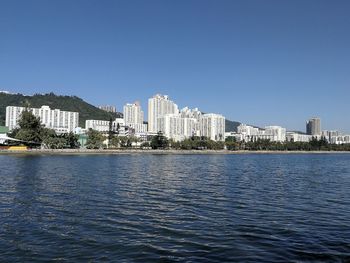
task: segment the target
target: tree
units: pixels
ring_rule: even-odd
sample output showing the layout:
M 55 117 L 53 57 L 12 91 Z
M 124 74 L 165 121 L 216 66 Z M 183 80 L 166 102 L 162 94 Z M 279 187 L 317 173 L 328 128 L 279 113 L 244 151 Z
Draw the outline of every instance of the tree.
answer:
M 156 136 L 153 137 L 150 144 L 153 150 L 154 149 L 164 149 L 168 147 L 168 142 L 167 138 L 163 135 L 163 133 L 159 131 Z
M 103 135 L 99 132 L 95 130 L 91 129 L 89 129 L 87 133 L 88 138 L 87 139 L 86 148 L 91 149 L 101 149 L 103 146 L 103 142 L 105 139 Z
M 120 125 L 121 124 L 117 123 L 116 132 L 117 136 L 119 133 L 120 129 Z
M 21 114 L 20 118 L 18 122 L 19 127 L 18 131 L 15 136 L 15 138 L 21 140 L 29 142 L 39 143 L 39 145 L 42 141 L 42 139 L 41 135 L 43 128 L 39 118 L 34 116 L 30 111 L 24 110 Z
M 109 142 L 109 147 L 116 148 L 120 146 L 120 137 L 116 136 L 114 136 Z
M 48 137 L 43 140 L 44 145 L 49 148 L 52 149 L 61 149 L 66 148 L 67 144 L 66 145 L 66 141 L 63 137 L 57 136 L 53 137 Z
M 56 134 L 54 130 L 46 128 L 43 128 L 41 133 L 42 143 L 47 147 L 51 149 L 57 149 L 70 148 L 72 149 L 79 148 L 80 145 L 78 141 L 78 135 L 76 135 L 72 132 L 59 135 Z
M 119 136 L 119 142 L 121 147 L 128 147 L 129 141 L 127 137 L 125 136 Z
M 140 140 L 135 136 L 130 136 L 129 139 L 129 146 L 132 147 L 132 145 L 134 142 L 137 146 L 137 144 Z
M 114 119 L 110 118 L 109 123 L 108 139 L 108 147 L 110 147 L 111 141 L 113 137 L 114 133 L 113 126 L 113 120 Z
M 236 137 L 230 136 L 225 139 L 225 143 L 227 150 L 233 150 L 231 151 L 238 150 L 239 148 L 239 143 L 237 141 Z
M 144 142 L 141 144 L 141 148 L 149 148 L 150 147 L 150 143 L 148 142 Z
M 65 139 L 66 146 L 68 146 L 68 148 L 75 149 L 80 147 L 80 143 L 78 142 L 79 138 L 80 137 L 72 132 L 69 133 L 63 134 L 63 138 Z
M 42 127 L 41 123 L 39 118 L 34 116 L 33 113 L 27 110 L 24 110 L 21 114 L 18 123 L 20 129 L 25 129 L 40 130 Z

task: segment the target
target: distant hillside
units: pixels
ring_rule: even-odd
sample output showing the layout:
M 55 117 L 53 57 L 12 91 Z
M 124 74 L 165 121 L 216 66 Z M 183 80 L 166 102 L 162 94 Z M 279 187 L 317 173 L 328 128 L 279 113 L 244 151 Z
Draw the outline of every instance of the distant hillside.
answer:
M 0 125 L 4 125 L 6 116 L 6 106 L 27 106 L 37 108 L 41 107 L 42 105 L 46 105 L 53 109 L 58 109 L 62 110 L 69 111 L 79 112 L 79 126 L 85 127 L 85 120 L 90 119 L 105 120 L 109 120 L 111 116 L 113 118 L 120 117 L 123 115 L 120 113 L 109 113 L 102 110 L 86 102 L 80 98 L 75 96 L 62 96 L 56 95 L 52 93 L 41 95 L 43 94 L 36 94 L 32 96 L 27 96 L 20 94 L 14 94 L 0 93 Z
M 241 123 L 234 121 L 230 121 L 232 120 L 225 119 L 225 132 L 230 132 L 232 131 L 237 132 L 237 128 Z

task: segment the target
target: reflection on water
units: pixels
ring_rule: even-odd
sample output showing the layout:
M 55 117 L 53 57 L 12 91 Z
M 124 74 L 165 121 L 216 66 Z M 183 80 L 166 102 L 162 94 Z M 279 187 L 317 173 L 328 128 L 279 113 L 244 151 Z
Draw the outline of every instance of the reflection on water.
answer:
M 79 261 L 123 261 L 146 262 L 164 261 L 215 262 L 230 261 L 261 262 L 302 261 L 345 261 L 350 259 L 350 194 L 350 154 L 321 155 L 136 155 L 113 155 L 52 156 L 0 156 L 1 171 L 0 176 L 0 262 Z

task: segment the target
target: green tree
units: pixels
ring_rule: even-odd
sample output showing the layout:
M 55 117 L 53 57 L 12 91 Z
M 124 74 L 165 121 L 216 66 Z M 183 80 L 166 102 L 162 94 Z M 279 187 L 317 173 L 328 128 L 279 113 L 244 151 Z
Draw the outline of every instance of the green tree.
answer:
M 137 144 L 140 140 L 135 136 L 130 136 L 129 139 L 129 147 L 132 147 L 132 144 L 135 143 Z
M 225 143 L 227 150 L 232 150 L 230 151 L 238 150 L 239 148 L 239 144 L 236 139 L 235 137 L 231 136 L 230 136 L 225 139 Z
M 41 133 L 42 143 L 47 147 L 51 149 L 57 149 L 70 148 L 72 149 L 79 148 L 80 145 L 78 141 L 79 137 L 72 132 L 59 135 L 56 134 L 54 130 L 45 128 L 43 128 Z
M 88 138 L 87 139 L 86 148 L 91 149 L 101 149 L 103 146 L 103 142 L 105 139 L 105 137 L 99 132 L 95 130 L 91 129 L 89 129 L 87 133 Z
M 40 144 L 42 140 L 41 134 L 43 129 L 39 118 L 34 116 L 31 112 L 30 112 L 26 110 L 21 113 L 21 114 L 20 118 L 18 122 L 19 127 L 18 131 L 15 136 L 15 138 L 21 140 L 29 142 L 32 142 Z
M 141 144 L 141 148 L 149 148 L 150 147 L 150 143 L 148 142 L 144 142 Z
M 153 137 L 150 144 L 153 150 L 154 149 L 164 149 L 168 147 L 168 141 L 166 137 L 164 136 L 162 132 L 158 132 L 156 136 Z
M 130 143 L 128 139 L 128 137 L 124 136 L 119 136 L 119 139 L 120 147 L 124 147 L 124 148 L 128 147 L 129 143 Z
M 68 148 L 75 149 L 80 147 L 80 145 L 78 141 L 79 139 L 79 135 L 77 135 L 72 132 L 64 134 L 61 136 L 64 138 L 65 142 L 65 143 Z
M 120 147 L 120 137 L 118 136 L 114 136 L 109 142 L 109 147 L 112 148 L 116 148 Z

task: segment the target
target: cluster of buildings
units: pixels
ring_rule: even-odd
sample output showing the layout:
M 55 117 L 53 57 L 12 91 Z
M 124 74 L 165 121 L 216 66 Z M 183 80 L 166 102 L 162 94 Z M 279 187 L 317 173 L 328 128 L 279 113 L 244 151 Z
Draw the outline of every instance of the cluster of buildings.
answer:
M 144 139 L 148 138 L 149 135 L 154 135 L 161 131 L 167 138 L 177 141 L 181 141 L 192 136 L 204 136 L 216 141 L 225 141 L 225 117 L 219 114 L 211 113 L 205 114 L 198 110 L 198 108 L 190 109 L 186 107 L 180 110 L 177 105 L 166 95 L 157 94 L 148 100 L 148 122 L 144 121 L 144 113 L 139 102 L 127 103 L 123 108 L 123 118 L 117 118 L 111 122 L 104 120 L 86 120 L 84 128 L 79 127 L 79 112 L 62 111 L 58 109 L 52 109 L 48 106 L 43 106 L 40 108 L 29 108 L 13 106 L 6 107 L 6 125 L 11 131 L 18 126 L 18 121 L 22 112 L 26 109 L 32 112 L 35 116 L 39 117 L 42 123 L 45 127 L 53 129 L 58 133 L 75 132 L 80 134 L 85 132 L 89 129 L 93 129 L 101 132 L 106 133 L 112 130 L 117 134 L 126 136 L 131 135 Z M 100 106 L 99 108 L 109 112 L 116 112 L 116 108 L 112 106 Z
M 86 120 L 85 127 L 79 127 L 79 112 L 63 111 L 59 109 L 52 109 L 48 106 L 43 106 L 40 108 L 29 108 L 14 106 L 6 106 L 6 125 L 10 131 L 18 126 L 18 121 L 22 112 L 26 109 L 32 112 L 35 116 L 39 117 L 42 123 L 45 127 L 53 129 L 58 133 L 74 132 L 80 134 L 84 134 L 89 129 L 93 129 L 107 134 L 111 130 L 122 136 L 135 136 L 141 139 L 141 141 L 146 140 L 151 135 L 155 135 L 160 131 L 168 138 L 176 141 L 180 141 L 193 136 L 203 136 L 215 141 L 223 141 L 228 137 L 234 137 L 238 141 L 256 141 L 260 139 L 267 139 L 274 142 L 283 142 L 287 141 L 302 142 L 308 142 L 314 138 L 320 139 L 325 138 L 329 143 L 336 144 L 341 144 L 350 143 L 350 135 L 344 135 L 337 131 L 331 131 L 321 130 L 321 122 L 320 118 L 312 118 L 307 121 L 306 126 L 306 133 L 296 132 L 291 132 L 280 126 L 268 126 L 260 128 L 244 124 L 240 124 L 235 132 L 225 132 L 225 117 L 219 114 L 211 113 L 203 113 L 197 108 L 191 109 L 187 107 L 180 109 L 177 104 L 166 95 L 157 94 L 148 99 L 148 112 L 147 123 L 140 102 L 128 103 L 123 106 L 123 118 L 117 118 L 111 121 L 103 120 Z M 116 112 L 116 107 L 107 105 L 98 107 L 108 112 Z
M 167 137 L 176 141 L 180 141 L 193 136 L 203 136 L 215 141 L 225 141 L 225 117 L 219 114 L 212 113 L 204 114 L 197 109 L 199 108 L 191 109 L 187 107 L 179 110 L 177 104 L 170 100 L 168 96 L 157 94 L 148 100 L 148 132 L 153 133 L 160 131 Z
M 343 144 L 350 143 L 350 135 L 343 135 L 338 131 L 333 131 L 321 130 L 321 122 L 320 118 L 310 118 L 306 123 L 306 133 L 285 131 L 287 130 L 283 127 L 277 126 L 267 126 L 264 128 L 259 128 L 244 124 L 240 124 L 237 129 L 237 132 L 229 132 L 225 133 L 225 137 L 230 136 L 236 138 L 237 141 L 243 141 L 247 142 L 252 141 L 256 141 L 259 139 L 267 139 L 274 142 L 309 142 L 314 138 L 318 139 L 325 138 L 329 143 L 336 144 Z
M 271 141 L 282 142 L 286 140 L 286 129 L 279 126 L 267 126 L 263 129 L 251 126 L 244 124 L 240 124 L 237 128 L 237 133 L 231 135 L 235 137 L 237 141 L 256 141 L 259 139 L 267 139 Z M 229 133 L 225 135 L 230 136 Z
M 178 105 L 174 102 L 166 95 L 157 94 L 148 100 L 148 121 L 144 122 L 144 113 L 139 102 L 127 103 L 123 108 L 123 118 L 116 118 L 112 123 L 112 130 L 121 135 L 133 135 L 142 139 L 146 139 L 150 135 L 155 135 L 160 131 L 168 138 L 176 141 L 180 141 L 193 136 L 204 136 L 216 141 L 224 141 L 225 137 L 225 119 L 222 115 L 212 113 L 208 114 L 204 114 L 196 108 L 194 109 L 184 108 L 179 110 Z M 110 129 L 110 122 L 99 120 L 86 120 L 85 129 L 94 129 L 103 132 L 108 132 Z

